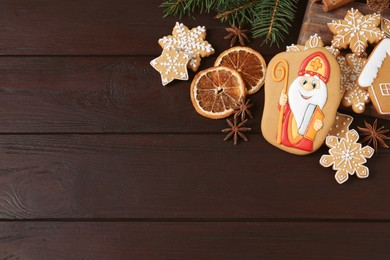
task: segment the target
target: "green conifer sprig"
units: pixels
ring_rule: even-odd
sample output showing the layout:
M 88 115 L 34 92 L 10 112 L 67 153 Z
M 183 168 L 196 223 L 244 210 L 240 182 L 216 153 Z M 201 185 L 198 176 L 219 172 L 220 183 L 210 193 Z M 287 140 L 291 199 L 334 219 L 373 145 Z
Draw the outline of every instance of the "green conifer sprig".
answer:
M 295 16 L 297 0 L 262 0 L 260 5 L 256 6 L 256 14 L 255 18 L 252 23 L 253 37 L 259 37 L 264 39 L 265 43 L 271 45 L 275 43 L 279 46 L 279 43 L 284 41 L 286 34 L 287 36 L 291 27 L 292 21 Z
M 254 38 L 259 37 L 263 39 L 264 43 L 271 45 L 275 44 L 279 45 L 285 38 L 288 33 L 295 15 L 296 11 L 297 0 L 165 0 L 161 5 L 164 10 L 164 17 L 171 16 L 175 16 L 182 18 L 185 16 L 193 16 L 197 11 L 201 13 L 205 13 L 216 12 L 215 18 L 234 26 L 243 23 L 252 25 L 252 34 Z

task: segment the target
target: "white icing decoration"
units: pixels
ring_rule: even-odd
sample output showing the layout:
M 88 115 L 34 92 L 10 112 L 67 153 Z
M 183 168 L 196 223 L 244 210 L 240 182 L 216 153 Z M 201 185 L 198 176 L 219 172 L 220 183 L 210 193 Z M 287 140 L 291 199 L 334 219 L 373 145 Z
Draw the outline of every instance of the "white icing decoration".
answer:
M 358 81 L 359 85 L 363 87 L 367 87 L 371 86 L 376 77 L 380 67 L 381 67 L 383 62 L 386 57 L 386 55 L 390 55 L 390 39 L 384 39 L 379 43 L 370 56 L 359 77 Z
M 199 26 L 190 30 L 186 30 L 185 25 L 177 22 L 173 30 L 176 31 L 175 37 L 171 38 L 164 36 L 161 40 L 166 47 L 175 46 L 180 50 L 190 54 L 194 56 L 199 55 L 203 57 L 205 56 L 200 53 L 201 51 L 205 51 L 209 53 L 214 51 L 211 45 L 203 41 L 198 41 L 203 38 L 200 37 L 206 30 L 204 26 Z M 190 63 L 193 67 L 197 65 L 192 64 L 197 62 L 192 60 L 191 59 Z

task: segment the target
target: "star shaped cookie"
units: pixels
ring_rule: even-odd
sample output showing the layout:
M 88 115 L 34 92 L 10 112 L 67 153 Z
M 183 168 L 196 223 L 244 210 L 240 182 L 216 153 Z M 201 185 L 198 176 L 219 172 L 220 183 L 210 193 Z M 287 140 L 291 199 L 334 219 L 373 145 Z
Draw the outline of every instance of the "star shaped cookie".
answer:
M 348 115 L 337 112 L 336 115 L 336 117 L 332 127 L 331 127 L 329 131 L 328 136 L 335 136 L 338 138 L 344 138 L 346 137 L 346 133 L 349 131 L 349 127 L 351 124 L 353 120 L 353 117 Z
M 377 43 L 384 38 L 384 34 L 378 27 L 380 23 L 381 16 L 378 14 L 365 15 L 365 16 L 356 9 L 352 8 L 347 13 L 343 20 L 334 20 L 330 23 L 328 23 L 328 27 L 334 35 L 332 42 L 332 46 L 339 49 L 345 49 L 349 46 L 353 53 L 360 57 L 364 53 L 368 43 L 372 44 Z
M 211 55 L 215 52 L 211 45 L 205 40 L 206 34 L 206 30 L 204 26 L 200 26 L 193 28 L 190 31 L 189 28 L 181 23 L 177 22 L 174 28 L 173 27 L 172 35 L 161 38 L 158 42 L 163 49 L 168 48 L 173 48 L 179 51 L 184 52 L 190 55 L 190 60 L 188 66 L 192 71 L 196 71 L 199 67 L 200 63 L 202 57 L 206 57 Z
M 178 52 L 172 48 L 167 48 L 163 50 L 161 55 L 155 59 L 150 62 L 151 66 L 157 70 L 161 75 L 162 83 L 164 86 L 166 85 L 175 79 L 184 80 L 188 80 L 188 75 L 187 66 L 191 57 L 186 53 L 182 52 Z

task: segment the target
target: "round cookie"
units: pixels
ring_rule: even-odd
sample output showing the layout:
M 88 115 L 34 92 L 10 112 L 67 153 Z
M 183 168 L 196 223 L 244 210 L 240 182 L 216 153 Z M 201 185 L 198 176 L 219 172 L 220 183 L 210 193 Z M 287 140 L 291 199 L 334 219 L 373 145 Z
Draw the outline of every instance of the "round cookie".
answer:
M 265 86 L 265 97 L 264 110 L 261 125 L 261 130 L 264 137 L 267 141 L 276 147 L 293 154 L 303 155 L 311 153 L 317 150 L 323 143 L 328 133 L 334 122 L 340 101 L 340 69 L 335 57 L 324 48 L 314 48 L 298 52 L 284 52 L 277 55 L 270 62 L 267 70 Z

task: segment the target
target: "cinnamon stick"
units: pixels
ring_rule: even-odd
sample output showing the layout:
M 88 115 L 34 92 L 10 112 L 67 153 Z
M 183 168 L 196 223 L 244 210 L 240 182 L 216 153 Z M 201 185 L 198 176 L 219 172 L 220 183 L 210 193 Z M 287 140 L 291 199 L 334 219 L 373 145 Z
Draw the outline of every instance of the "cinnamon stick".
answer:
M 353 2 L 353 0 L 323 0 L 323 10 L 326 12 L 328 12 L 335 9 L 345 5 L 349 3 Z

